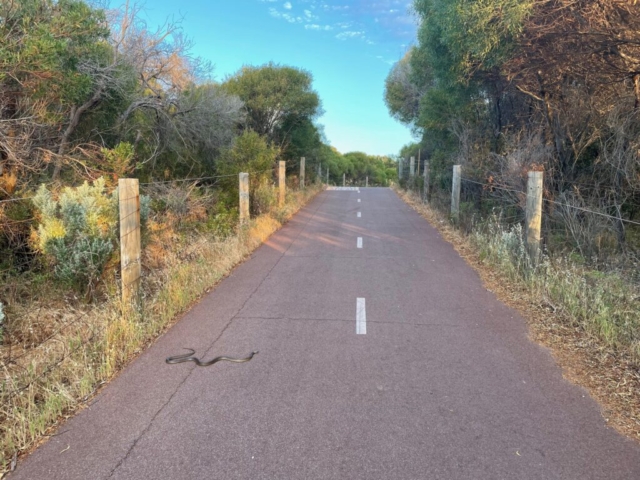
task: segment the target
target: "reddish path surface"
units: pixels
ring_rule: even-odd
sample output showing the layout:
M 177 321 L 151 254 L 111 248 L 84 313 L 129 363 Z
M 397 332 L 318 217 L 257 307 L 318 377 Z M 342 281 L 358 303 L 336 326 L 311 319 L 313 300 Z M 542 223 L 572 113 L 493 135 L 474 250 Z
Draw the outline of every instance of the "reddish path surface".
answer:
M 18 466 L 9 479 L 386 479 L 640 479 L 640 446 L 607 428 L 597 406 L 585 391 L 564 381 L 548 352 L 528 341 L 524 320 L 485 289 L 477 275 L 430 225 L 387 189 L 323 192 L 101 393 L 90 407 L 68 422 L 49 441 Z M 261 351 L 251 362 L 199 368 L 192 364 L 166 365 L 164 358 L 181 352 L 187 346 L 207 358 L 219 355 L 243 356 L 254 350 Z M 366 335 L 356 335 L 356 298 L 366 301 Z M 357 248 L 357 237 L 363 238 L 363 248 Z

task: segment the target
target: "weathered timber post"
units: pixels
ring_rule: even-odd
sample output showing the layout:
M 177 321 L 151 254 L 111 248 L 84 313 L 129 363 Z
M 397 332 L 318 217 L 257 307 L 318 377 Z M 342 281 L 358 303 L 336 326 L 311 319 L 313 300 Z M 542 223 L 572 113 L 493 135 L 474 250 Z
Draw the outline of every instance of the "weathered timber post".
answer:
M 300 166 L 300 168 L 299 189 L 304 189 L 305 187 L 305 167 L 306 161 L 305 157 L 301 157 Z
M 539 171 L 529 171 L 528 176 L 526 206 L 526 231 L 527 251 L 534 265 L 538 262 L 540 252 L 542 214 L 543 190 L 543 172 Z
M 461 165 L 454 165 L 453 168 L 452 194 L 451 211 L 452 216 L 456 217 L 459 215 L 460 203 L 461 181 Z
M 329 167 L 327 167 L 326 172 L 326 184 L 328 187 L 329 183 Z
M 368 181 L 369 177 L 367 175 L 366 179 L 366 183 L 365 184 L 366 188 L 368 188 Z
M 249 173 L 239 173 L 239 198 L 240 220 L 240 224 L 243 225 L 247 223 L 250 219 L 249 208 Z
M 415 175 L 415 157 L 410 157 L 410 177 L 414 177 Z
M 280 161 L 279 164 L 279 206 L 281 207 L 285 204 L 286 190 L 286 161 Z
M 137 300 L 141 275 L 140 209 L 139 183 L 138 179 L 119 179 L 118 186 L 121 254 L 121 278 L 122 300 L 125 307 L 133 301 Z
M 346 173 L 343 173 L 343 187 L 347 186 L 346 185 Z
M 426 158 L 424 164 L 424 202 L 427 203 L 429 202 L 430 184 L 429 186 L 430 179 L 429 162 Z
M 404 159 L 402 158 L 401 157 L 398 161 L 398 179 L 401 180 L 403 176 L 403 165 Z

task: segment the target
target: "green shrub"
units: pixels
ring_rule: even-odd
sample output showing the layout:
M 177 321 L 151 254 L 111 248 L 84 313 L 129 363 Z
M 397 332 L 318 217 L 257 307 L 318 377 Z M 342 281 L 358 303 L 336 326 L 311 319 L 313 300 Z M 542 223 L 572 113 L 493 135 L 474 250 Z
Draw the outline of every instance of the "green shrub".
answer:
M 273 186 L 266 184 L 262 184 L 254 190 L 252 198 L 252 208 L 255 215 L 259 215 L 268 213 L 275 209 L 278 203 L 278 194 L 276 190 Z
M 56 259 L 56 264 L 54 270 L 55 276 L 63 282 L 73 286 L 82 291 L 86 285 L 81 282 L 87 282 L 86 286 L 92 286 L 99 278 L 113 250 L 113 244 L 110 239 L 90 238 L 80 233 L 72 245 L 67 244 L 64 239 L 60 238 L 53 239 L 48 245 L 48 253 Z
M 40 223 L 32 238 L 38 251 L 45 255 L 53 266 L 55 277 L 79 291 L 86 293 L 94 288 L 114 250 L 117 231 L 118 215 L 118 202 L 117 195 L 108 195 L 105 191 L 105 181 L 101 178 L 90 185 L 86 182 L 78 188 L 65 187 L 56 201 L 47 187 L 42 184 L 33 200 L 39 215 Z
M 229 237 L 235 233 L 238 222 L 238 209 L 233 210 L 223 210 L 216 214 L 209 217 L 206 223 L 206 230 L 212 233 L 216 237 L 221 239 Z
M 228 208 L 237 208 L 239 195 L 237 175 L 241 172 L 249 172 L 250 192 L 250 198 L 253 198 L 255 191 L 271 179 L 274 166 L 278 158 L 279 150 L 267 142 L 263 137 L 252 131 L 247 131 L 235 139 L 233 147 L 223 151 L 217 164 L 218 174 L 230 176 L 222 180 L 221 186 L 229 195 L 220 195 L 220 201 L 223 201 Z M 252 205 L 254 212 L 256 207 Z

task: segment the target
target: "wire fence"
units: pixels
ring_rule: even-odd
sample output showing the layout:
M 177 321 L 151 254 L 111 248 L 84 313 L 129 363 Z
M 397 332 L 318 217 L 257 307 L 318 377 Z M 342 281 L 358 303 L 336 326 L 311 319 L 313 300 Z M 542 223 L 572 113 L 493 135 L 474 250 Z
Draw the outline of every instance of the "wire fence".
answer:
M 624 214 L 638 210 L 632 200 L 622 203 L 600 201 L 591 205 L 576 188 L 604 189 L 603 185 L 584 183 L 566 184 L 563 192 L 544 191 L 542 214 L 542 240 L 547 251 L 575 251 L 587 259 L 605 259 L 621 253 L 635 255 L 640 249 L 640 229 L 640 220 Z M 512 186 L 466 176 L 463 169 L 460 187 L 460 205 L 456 220 L 459 227 L 467 233 L 479 228 L 491 218 L 508 227 L 518 224 L 524 227 L 526 216 L 525 211 L 527 194 L 525 180 L 514 179 Z M 429 184 L 425 184 L 424 174 L 411 176 L 406 161 L 398 166 L 401 186 L 420 194 L 421 198 L 443 214 L 451 216 L 453 175 L 450 168 L 443 171 L 429 172 Z
M 153 246 L 153 255 L 147 252 L 138 259 L 141 269 L 141 278 L 125 280 L 120 269 L 111 270 L 112 282 L 124 289 L 141 280 L 145 295 L 151 295 L 163 281 L 162 264 L 168 262 L 178 265 L 196 255 L 204 243 L 212 238 L 223 239 L 237 232 L 240 227 L 237 211 L 238 172 L 170 180 L 145 181 L 139 184 L 141 194 L 123 196 L 118 202 L 135 202 L 136 208 L 119 217 L 119 224 L 143 215 L 142 242 L 144 247 Z M 100 329 L 108 328 L 102 320 L 97 324 L 95 315 L 90 315 L 91 305 L 84 311 L 69 311 L 60 319 L 24 309 L 15 309 L 10 306 L 4 323 L 0 325 L 0 398 L 8 404 L 24 392 L 50 388 L 50 380 L 65 370 L 65 366 L 91 355 L 92 343 Z M 277 165 L 268 168 L 248 171 L 252 184 L 252 215 L 260 214 L 277 209 Z M 30 251 L 28 255 L 16 256 L 12 262 L 0 262 L 0 300 L 7 304 L 8 297 L 19 298 L 21 292 L 11 292 L 21 284 L 15 281 L 20 270 L 30 272 L 41 255 Z M 301 161 L 288 163 L 287 190 L 299 188 L 298 177 Z M 120 236 L 119 225 L 111 227 L 116 257 L 121 242 L 137 233 L 129 229 Z M 318 181 L 316 169 L 307 163 L 306 179 L 308 183 Z M 31 218 L 23 222 L 26 227 L 35 229 L 37 220 Z M 29 202 L 31 198 L 14 198 L 2 203 Z M 32 332 L 40 329 L 48 333 L 37 335 Z

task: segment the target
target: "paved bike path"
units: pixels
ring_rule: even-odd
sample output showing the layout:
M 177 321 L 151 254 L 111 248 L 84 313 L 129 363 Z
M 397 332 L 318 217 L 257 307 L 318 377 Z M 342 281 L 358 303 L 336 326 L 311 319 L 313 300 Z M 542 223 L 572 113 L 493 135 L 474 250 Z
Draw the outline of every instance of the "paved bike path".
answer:
M 62 426 L 57 434 L 19 465 L 9 479 L 519 479 L 640 479 L 640 446 L 607 428 L 596 404 L 584 390 L 565 381 L 548 352 L 528 340 L 525 321 L 485 289 L 477 275 L 438 233 L 389 189 L 323 192 L 108 386 L 88 408 Z M 188 346 L 207 359 L 219 355 L 244 356 L 255 349 L 260 352 L 251 362 L 198 368 L 192 364 L 166 365 L 164 358 L 179 353 Z

